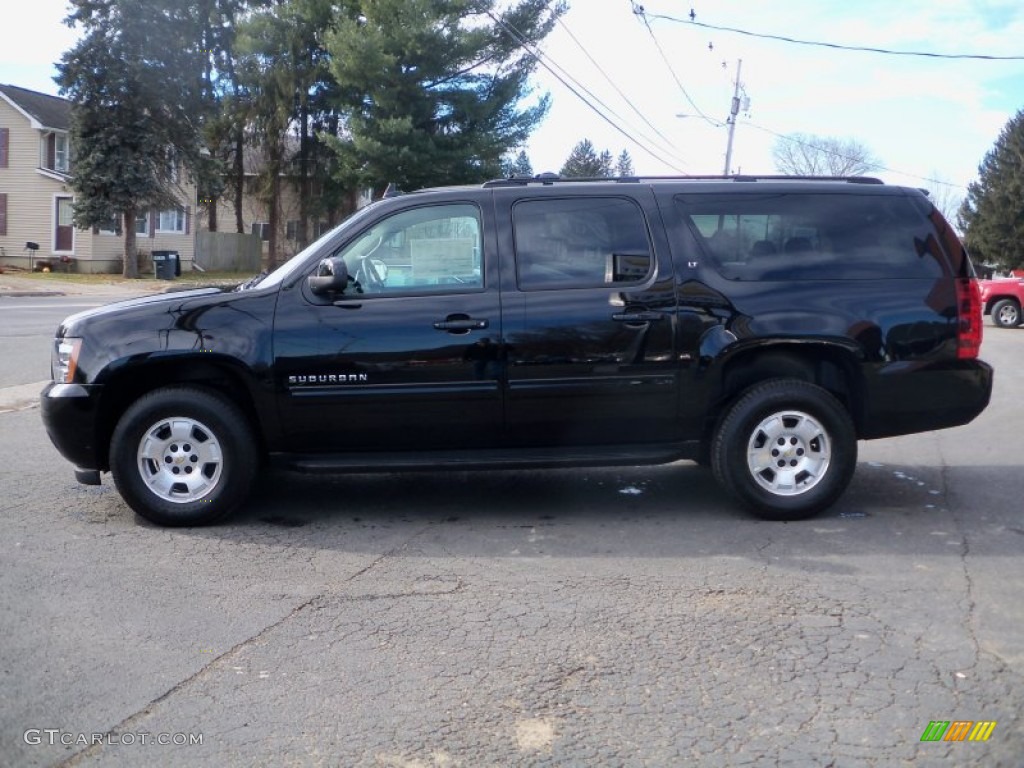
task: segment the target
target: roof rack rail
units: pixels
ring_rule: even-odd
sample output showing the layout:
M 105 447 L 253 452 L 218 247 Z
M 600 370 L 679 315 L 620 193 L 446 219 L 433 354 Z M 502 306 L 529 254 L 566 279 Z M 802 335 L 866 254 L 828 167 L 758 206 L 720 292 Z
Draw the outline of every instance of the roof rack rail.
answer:
M 482 184 L 483 188 L 523 186 L 534 184 L 550 185 L 555 184 L 594 183 L 638 183 L 650 181 L 729 181 L 740 183 L 766 181 L 822 181 L 867 184 L 885 184 L 880 178 L 863 176 L 777 175 L 749 175 L 745 174 L 727 175 L 665 175 L 609 177 L 562 177 L 553 173 L 545 173 L 534 176 L 515 176 L 487 181 Z
M 815 175 L 749 175 L 739 174 L 734 176 L 724 177 L 717 177 L 742 181 L 824 181 L 869 184 L 885 184 L 883 180 L 876 177 L 862 176 L 837 176 Z

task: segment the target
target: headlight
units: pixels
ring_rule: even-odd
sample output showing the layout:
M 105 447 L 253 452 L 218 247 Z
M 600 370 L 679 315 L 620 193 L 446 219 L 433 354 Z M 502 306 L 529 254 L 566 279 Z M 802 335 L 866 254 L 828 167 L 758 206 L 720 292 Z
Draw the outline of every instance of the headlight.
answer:
M 58 383 L 73 383 L 82 342 L 81 338 L 65 338 L 55 340 L 51 369 L 53 380 Z

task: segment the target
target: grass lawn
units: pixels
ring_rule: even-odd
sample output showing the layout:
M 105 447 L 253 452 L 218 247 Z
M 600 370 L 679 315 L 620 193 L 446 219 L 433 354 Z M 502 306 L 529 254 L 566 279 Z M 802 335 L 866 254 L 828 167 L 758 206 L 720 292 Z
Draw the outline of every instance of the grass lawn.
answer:
M 158 280 L 148 273 L 137 279 L 128 279 L 116 274 L 91 274 L 65 273 L 58 270 L 50 273 L 7 270 L 7 274 L 37 281 L 41 284 L 51 281 L 89 285 L 148 285 L 164 287 L 187 288 L 214 285 L 220 286 L 237 284 L 250 278 L 257 273 L 246 272 L 194 271 L 184 272 L 173 280 Z

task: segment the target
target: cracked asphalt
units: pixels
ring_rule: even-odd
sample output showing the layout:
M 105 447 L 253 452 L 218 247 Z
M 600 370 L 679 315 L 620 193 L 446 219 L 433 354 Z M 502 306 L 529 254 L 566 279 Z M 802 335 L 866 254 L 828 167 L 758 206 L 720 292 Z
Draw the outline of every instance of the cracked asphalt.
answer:
M 686 462 L 666 467 L 532 472 L 411 474 L 314 478 L 284 473 L 267 476 L 244 511 L 217 528 L 161 530 L 133 516 L 106 478 L 103 487 L 80 486 L 46 439 L 35 408 L 0 415 L 0 766 L 467 766 L 1019 766 L 1024 752 L 1024 520 L 1019 439 L 1024 416 L 1019 358 L 1024 332 L 987 328 L 983 355 L 998 369 L 994 403 L 974 424 L 953 430 L 863 444 L 854 484 L 834 509 L 812 521 L 784 524 L 761 522 L 734 507 L 706 471 Z M 920 742 L 932 720 L 997 721 L 987 742 Z M 141 744 L 141 734 L 201 734 L 202 744 Z

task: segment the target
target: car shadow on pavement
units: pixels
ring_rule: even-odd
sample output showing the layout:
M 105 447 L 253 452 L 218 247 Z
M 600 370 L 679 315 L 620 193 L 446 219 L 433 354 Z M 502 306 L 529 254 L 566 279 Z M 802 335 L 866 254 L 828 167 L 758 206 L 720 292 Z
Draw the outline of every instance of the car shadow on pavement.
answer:
M 718 554 L 753 557 L 771 542 L 784 542 L 788 553 L 807 557 L 848 554 L 909 554 L 960 555 L 965 534 L 984 538 L 989 552 L 1019 555 L 1024 543 L 1024 517 L 1007 507 L 1002 517 L 980 518 L 971 500 L 962 500 L 944 484 L 943 473 L 937 468 L 862 462 L 848 491 L 832 508 L 808 520 L 789 522 L 763 521 L 739 505 L 716 484 L 710 471 L 687 462 L 667 466 L 599 469 L 310 476 L 279 471 L 264 478 L 249 503 L 218 526 L 180 530 L 192 536 L 229 541 L 272 541 L 275 545 L 354 552 L 379 552 L 384 539 L 395 542 L 418 541 L 417 547 L 405 547 L 406 555 L 489 556 L 502 551 L 563 556 L 627 556 L 673 557 Z M 987 484 L 999 468 L 953 468 L 960 485 Z M 543 545 L 522 547 L 522 538 L 538 540 Z M 152 526 L 133 515 L 136 525 Z

